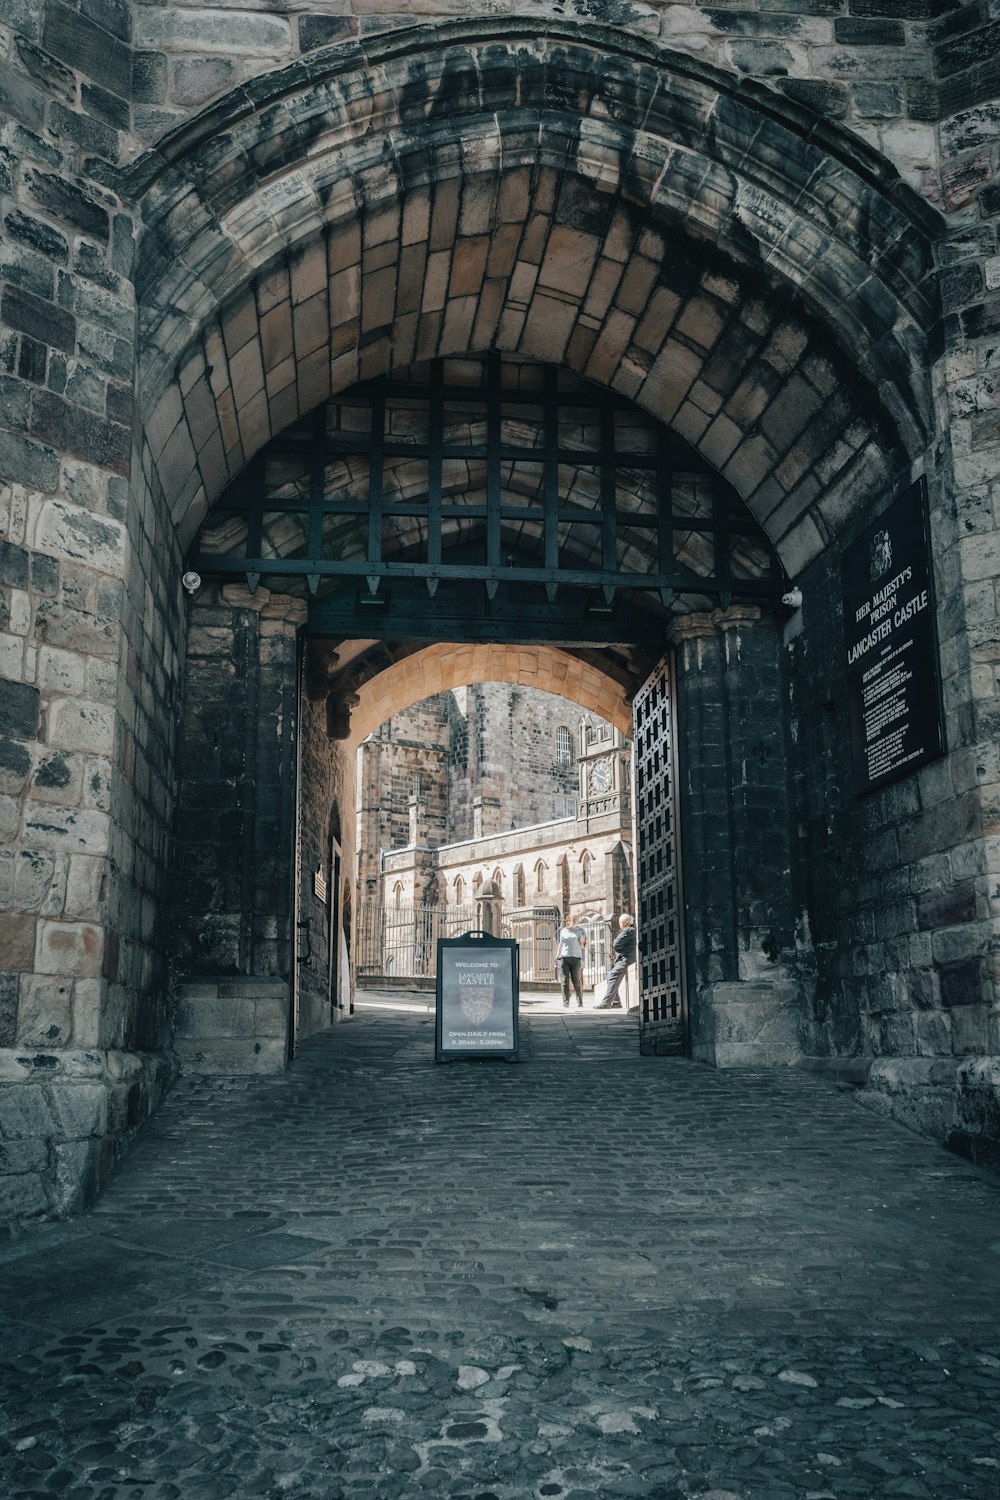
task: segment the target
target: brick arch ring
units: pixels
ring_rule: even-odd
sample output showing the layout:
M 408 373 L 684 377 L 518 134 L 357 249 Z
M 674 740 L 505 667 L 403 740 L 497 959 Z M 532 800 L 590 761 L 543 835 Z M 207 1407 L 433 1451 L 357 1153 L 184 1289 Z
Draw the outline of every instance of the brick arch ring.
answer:
M 761 86 L 603 26 L 493 19 L 389 31 L 358 45 L 328 48 L 247 83 L 174 131 L 128 169 L 125 186 L 139 203 L 143 226 L 136 276 L 142 354 L 138 403 L 152 470 L 167 493 L 183 545 L 190 541 L 214 500 L 269 438 L 333 393 L 429 356 L 498 349 L 562 364 L 629 397 L 690 440 L 742 495 L 794 575 L 899 475 L 917 470 L 936 430 L 929 375 L 941 341 L 932 247 L 938 216 L 864 143 Z
M 475 683 L 492 681 L 538 689 L 561 696 L 607 720 L 630 737 L 632 733 L 631 703 L 620 683 L 594 665 L 556 647 L 489 644 L 442 644 L 419 650 L 384 668 L 357 689 L 357 701 L 351 712 L 350 749 L 354 748 L 369 734 L 395 714 L 430 696 Z

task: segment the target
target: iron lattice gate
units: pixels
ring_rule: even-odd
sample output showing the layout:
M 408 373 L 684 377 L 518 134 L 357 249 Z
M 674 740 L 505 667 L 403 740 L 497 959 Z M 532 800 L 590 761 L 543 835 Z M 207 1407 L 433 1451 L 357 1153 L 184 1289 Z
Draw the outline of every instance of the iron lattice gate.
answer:
M 669 661 L 666 657 L 638 693 L 634 702 L 635 807 L 640 1001 L 640 1051 L 645 1055 L 681 1054 L 687 1049 L 687 1008 L 684 978 L 675 767 L 676 740 Z

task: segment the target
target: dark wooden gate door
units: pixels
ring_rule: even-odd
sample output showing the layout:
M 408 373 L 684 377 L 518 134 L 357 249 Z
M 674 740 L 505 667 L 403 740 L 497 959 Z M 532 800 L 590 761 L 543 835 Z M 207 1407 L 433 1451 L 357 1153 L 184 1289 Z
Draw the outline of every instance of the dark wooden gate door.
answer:
M 640 1000 L 640 1051 L 645 1055 L 681 1054 L 687 1050 L 687 1004 L 684 980 L 682 916 L 675 766 L 676 733 L 669 658 L 664 658 L 634 699 L 634 782 Z

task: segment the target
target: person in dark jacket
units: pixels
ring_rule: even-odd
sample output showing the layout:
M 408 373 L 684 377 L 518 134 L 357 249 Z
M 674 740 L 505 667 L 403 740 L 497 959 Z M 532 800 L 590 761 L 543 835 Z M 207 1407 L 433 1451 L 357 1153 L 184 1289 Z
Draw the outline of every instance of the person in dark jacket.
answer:
M 616 956 L 608 975 L 606 990 L 603 999 L 594 1007 L 598 1009 L 611 1008 L 621 1008 L 621 1001 L 618 997 L 618 992 L 629 966 L 635 963 L 637 951 L 637 940 L 633 917 L 625 912 L 619 919 L 620 932 L 614 939 L 613 946 Z

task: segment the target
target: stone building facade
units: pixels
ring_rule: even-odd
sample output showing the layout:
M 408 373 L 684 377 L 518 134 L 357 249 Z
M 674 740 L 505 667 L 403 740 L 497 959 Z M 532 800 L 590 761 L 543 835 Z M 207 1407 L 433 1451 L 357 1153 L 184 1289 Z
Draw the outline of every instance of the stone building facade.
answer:
M 534 0 L 528 5 L 255 4 L 250 10 L 106 0 L 11 2 L 0 11 L 0 829 L 0 1173 L 10 1216 L 66 1211 L 86 1201 L 171 1078 L 186 1007 L 214 1005 L 219 1027 L 265 1041 L 276 1026 L 270 980 L 292 1004 L 301 922 L 326 921 L 321 852 L 296 846 L 285 750 L 312 736 L 316 796 L 352 806 L 356 725 L 426 697 L 451 682 L 427 639 L 352 631 L 310 699 L 297 640 L 309 585 L 241 600 L 184 592 L 185 556 L 210 510 L 270 442 L 337 392 L 424 360 L 499 350 L 568 371 L 637 406 L 697 450 L 762 527 L 805 602 L 790 625 L 775 609 L 734 616 L 728 594 L 659 636 L 675 642 L 680 807 L 692 1013 L 711 1017 L 715 987 L 793 985 L 799 1053 L 865 1065 L 864 1100 L 989 1161 L 1000 1133 L 998 622 L 1000 439 L 996 369 L 1000 324 L 998 17 L 987 0 Z M 906 484 L 927 481 L 946 738 L 941 759 L 861 800 L 850 786 L 840 567 L 843 551 Z M 613 723 L 653 662 L 570 630 L 525 640 L 450 620 L 436 638 L 464 649 L 506 640 L 509 653 L 491 677 L 556 688 L 574 675 Z M 238 787 L 229 808 L 191 817 L 207 766 Z M 213 868 L 209 827 L 269 879 Z M 195 859 L 202 910 L 191 909 L 180 851 Z
M 486 682 L 444 693 L 392 718 L 362 745 L 359 755 L 359 896 L 389 913 L 430 909 L 450 928 L 450 917 L 476 925 L 484 899 L 496 904 L 490 921 L 526 920 L 532 910 L 609 920 L 632 908 L 630 743 L 619 729 L 565 700 L 539 690 Z
M 499 683 L 470 684 L 417 704 L 388 720 L 361 747 L 359 769 L 358 890 L 385 898 L 382 854 L 408 846 L 434 849 L 576 815 L 580 797 L 578 759 L 581 731 L 599 722 L 575 705 L 542 691 Z M 407 901 L 448 900 L 429 870 L 414 887 L 412 877 L 407 884 Z

